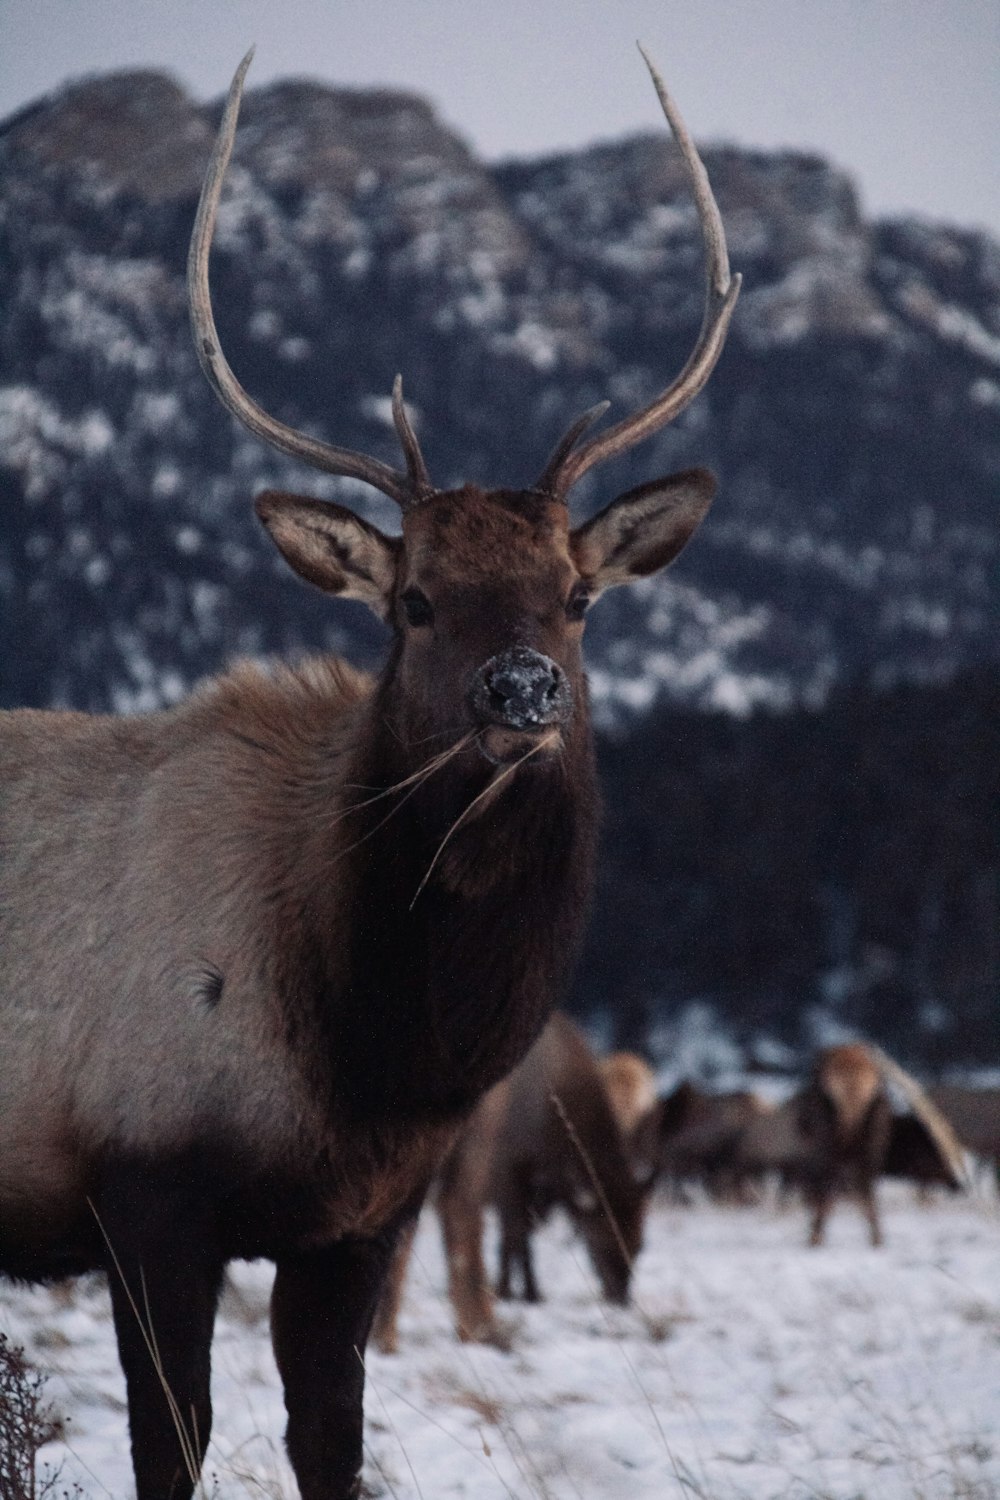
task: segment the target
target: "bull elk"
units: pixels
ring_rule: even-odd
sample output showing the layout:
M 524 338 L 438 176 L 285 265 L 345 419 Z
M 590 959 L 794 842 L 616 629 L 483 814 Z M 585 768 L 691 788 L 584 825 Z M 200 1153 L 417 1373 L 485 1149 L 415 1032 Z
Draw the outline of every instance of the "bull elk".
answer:
M 303 1500 L 345 1500 L 360 1493 L 363 1351 L 393 1242 L 416 1213 L 431 1177 L 476 1101 L 528 1051 L 562 990 L 590 891 L 597 800 L 581 647 L 586 609 L 608 588 L 653 574 L 673 561 L 708 509 L 715 480 L 701 468 L 643 484 L 571 528 L 567 495 L 585 473 L 661 428 L 701 391 L 720 353 L 738 292 L 705 170 L 654 68 L 648 66 L 692 183 L 707 257 L 706 308 L 696 346 L 680 375 L 642 409 L 586 437 L 605 404 L 575 420 L 530 489 L 434 488 L 396 378 L 392 407 L 405 468 L 318 441 L 269 416 L 242 390 L 219 347 L 208 290 L 208 260 L 219 196 L 233 142 L 248 56 L 235 75 L 202 191 L 189 258 L 190 301 L 197 356 L 222 402 L 254 435 L 328 473 L 363 480 L 400 505 L 403 534 L 390 537 L 340 505 L 273 491 L 259 496 L 256 512 L 292 569 L 330 595 L 364 601 L 394 632 L 387 663 L 375 682 L 333 659 L 271 671 L 240 664 L 172 710 L 132 719 L 21 711 L 5 715 L 0 736 L 0 1269 L 28 1280 L 105 1268 L 125 1375 L 137 1500 L 190 1500 L 211 1428 L 210 1345 L 223 1268 L 232 1257 L 273 1259 L 272 1337 L 288 1410 L 286 1444 Z

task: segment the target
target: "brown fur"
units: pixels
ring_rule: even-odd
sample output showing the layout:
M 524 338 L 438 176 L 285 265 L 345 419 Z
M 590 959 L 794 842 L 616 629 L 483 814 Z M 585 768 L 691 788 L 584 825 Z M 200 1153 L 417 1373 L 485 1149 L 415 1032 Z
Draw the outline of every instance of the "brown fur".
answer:
M 868 1051 L 861 1044 L 848 1044 L 828 1048 L 820 1056 L 815 1066 L 814 1075 L 816 1086 L 833 1104 L 840 1136 L 846 1141 L 855 1134 L 882 1085 L 881 1072 Z

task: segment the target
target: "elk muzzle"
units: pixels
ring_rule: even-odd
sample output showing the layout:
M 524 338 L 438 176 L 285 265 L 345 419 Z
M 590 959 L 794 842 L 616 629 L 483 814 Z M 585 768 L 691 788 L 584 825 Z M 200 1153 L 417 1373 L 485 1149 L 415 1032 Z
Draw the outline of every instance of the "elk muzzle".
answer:
M 550 658 L 530 648 L 517 646 L 496 654 L 475 671 L 468 696 L 473 715 L 483 729 L 479 744 L 488 759 L 501 763 L 515 759 L 548 730 L 559 730 L 570 718 L 573 706 L 572 687 L 564 671 Z M 558 748 L 562 736 L 552 735 L 552 749 Z

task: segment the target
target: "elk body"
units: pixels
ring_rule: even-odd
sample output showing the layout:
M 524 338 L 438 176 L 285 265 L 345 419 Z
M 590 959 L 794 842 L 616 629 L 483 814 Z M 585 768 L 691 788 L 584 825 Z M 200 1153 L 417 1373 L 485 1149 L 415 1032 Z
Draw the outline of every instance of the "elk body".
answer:
M 864 1045 L 848 1044 L 825 1049 L 817 1056 L 811 1080 L 798 1099 L 798 1127 L 812 1147 L 802 1167 L 802 1188 L 812 1212 L 810 1245 L 821 1244 L 827 1220 L 837 1190 L 852 1189 L 858 1194 L 868 1225 L 873 1246 L 882 1242 L 874 1184 L 888 1148 L 893 1113 L 878 1063 Z
M 694 149 L 653 73 L 690 170 L 707 248 L 708 287 L 702 335 L 681 376 L 648 406 L 583 442 L 596 411 L 574 424 L 531 490 L 434 489 L 396 384 L 393 405 L 406 471 L 299 434 L 264 413 L 238 385 L 219 348 L 208 295 L 208 255 L 218 197 L 234 134 L 247 58 L 234 80 L 198 213 L 188 274 L 197 351 L 216 393 L 255 434 L 329 472 L 366 480 L 401 505 L 402 536 L 387 536 L 342 507 L 272 491 L 256 502 L 261 519 L 292 568 L 330 595 L 363 600 L 392 627 L 392 651 L 375 683 L 332 659 L 270 672 L 240 665 L 173 710 L 134 720 L 20 711 L 3 717 L 0 745 L 0 1269 L 27 1280 L 106 1268 L 126 1382 L 137 1500 L 189 1500 L 211 1430 L 210 1341 L 223 1268 L 231 1257 L 269 1257 L 276 1263 L 271 1328 L 288 1411 L 287 1446 L 303 1500 L 345 1500 L 360 1490 L 363 1368 L 360 1357 L 392 1249 L 465 1118 L 534 1042 L 563 986 L 590 890 L 597 799 L 580 646 L 585 608 L 605 590 L 671 563 L 709 506 L 714 481 L 701 469 L 644 485 L 572 529 L 566 495 L 582 473 L 668 422 L 702 387 L 720 351 L 735 298 L 718 215 Z

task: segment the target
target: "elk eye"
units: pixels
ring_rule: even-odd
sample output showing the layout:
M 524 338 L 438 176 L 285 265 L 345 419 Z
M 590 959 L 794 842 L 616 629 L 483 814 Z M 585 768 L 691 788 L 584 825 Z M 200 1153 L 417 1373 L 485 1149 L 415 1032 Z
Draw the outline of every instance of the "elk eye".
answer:
M 419 588 L 411 587 L 404 591 L 401 597 L 401 603 L 408 622 L 413 627 L 428 626 L 432 623 L 434 615 L 432 605 L 424 593 Z
M 584 585 L 578 585 L 574 589 L 566 603 L 566 615 L 572 621 L 577 621 L 583 618 L 591 602 L 589 593 Z

